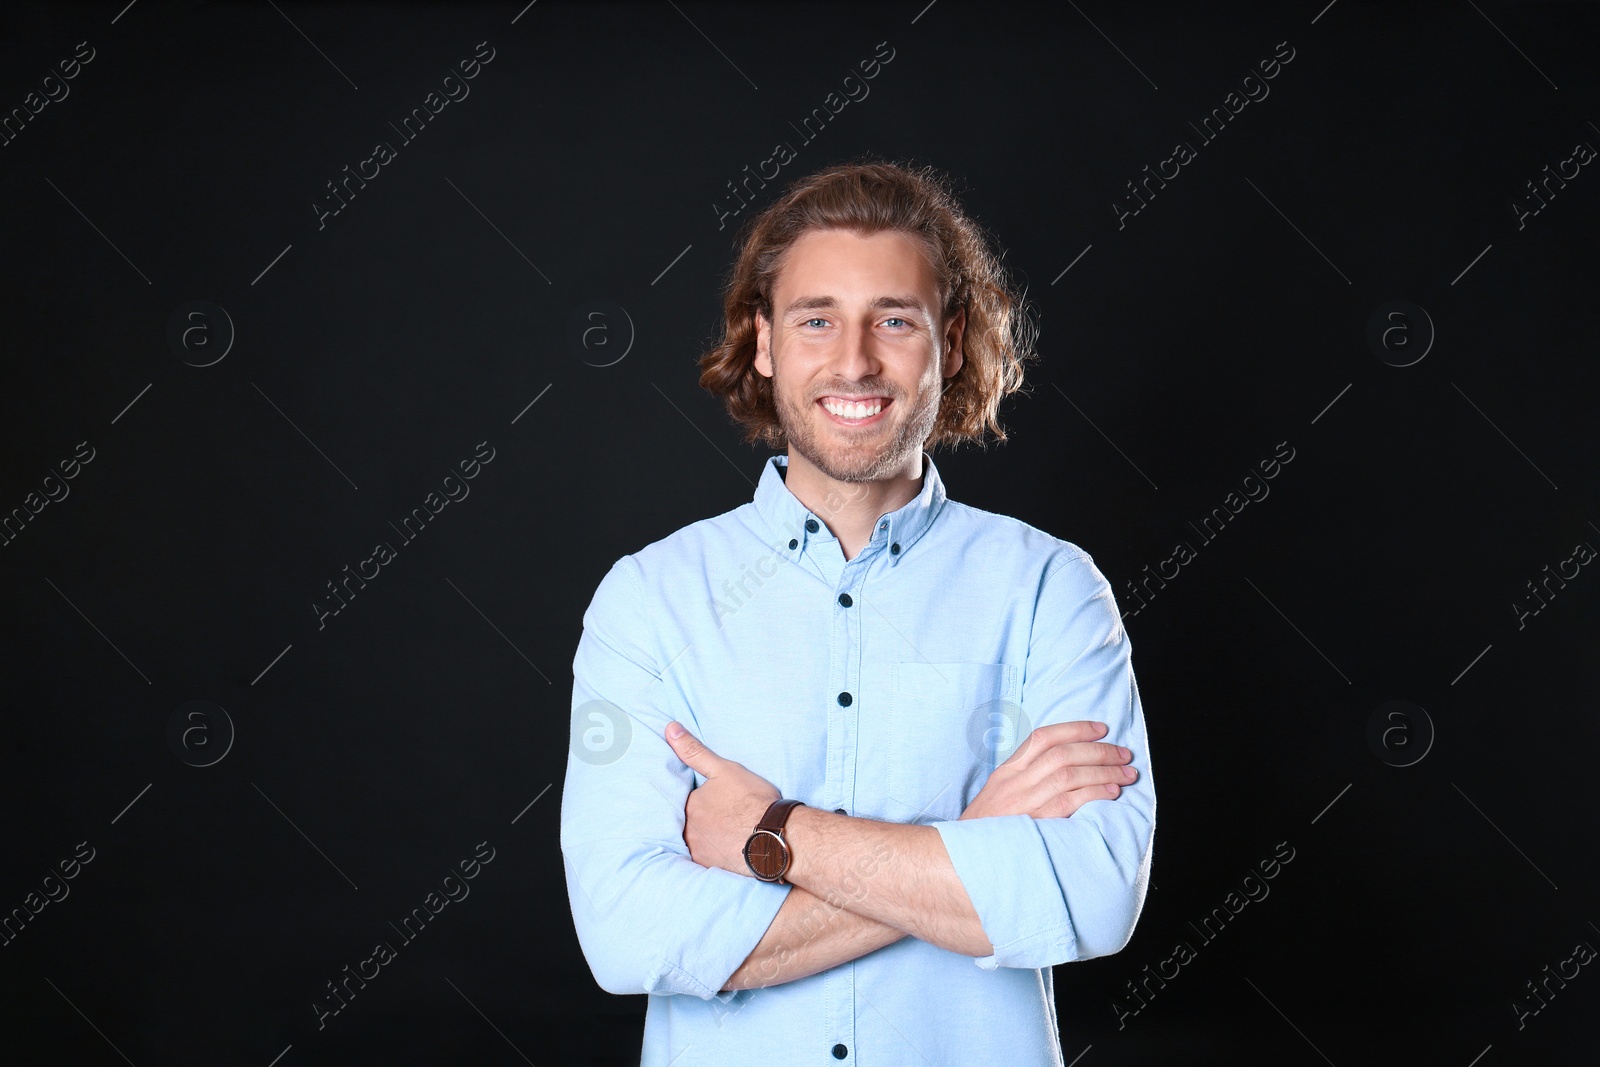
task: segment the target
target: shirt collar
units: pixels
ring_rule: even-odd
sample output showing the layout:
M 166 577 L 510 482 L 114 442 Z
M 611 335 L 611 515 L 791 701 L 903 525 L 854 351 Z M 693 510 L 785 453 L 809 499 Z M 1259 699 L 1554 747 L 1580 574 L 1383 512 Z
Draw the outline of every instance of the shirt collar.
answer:
M 835 540 L 822 515 L 810 510 L 787 488 L 784 478 L 788 464 L 788 455 L 775 455 L 766 460 L 754 497 L 754 506 L 780 538 L 779 549 L 797 558 L 812 540 Z M 879 517 L 864 552 L 887 547 L 892 563 L 897 563 L 931 526 L 948 497 L 932 457 L 923 450 L 923 482 L 918 495 L 896 510 Z

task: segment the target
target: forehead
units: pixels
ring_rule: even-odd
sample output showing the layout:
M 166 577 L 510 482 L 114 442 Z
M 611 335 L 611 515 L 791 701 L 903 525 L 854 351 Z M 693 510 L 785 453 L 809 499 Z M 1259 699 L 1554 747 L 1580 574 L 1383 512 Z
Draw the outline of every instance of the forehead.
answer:
M 843 229 L 816 229 L 806 232 L 792 244 L 784 256 L 774 288 L 774 306 L 780 308 L 797 295 L 867 300 L 889 293 L 918 293 L 931 309 L 937 302 L 937 277 L 919 240 L 898 231 L 882 231 L 865 236 Z

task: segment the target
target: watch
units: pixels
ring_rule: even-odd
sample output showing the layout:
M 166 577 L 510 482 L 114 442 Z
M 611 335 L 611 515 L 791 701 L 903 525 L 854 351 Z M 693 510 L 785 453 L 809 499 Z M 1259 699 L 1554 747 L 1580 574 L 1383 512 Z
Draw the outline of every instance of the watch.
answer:
M 770 805 L 744 846 L 743 853 L 746 862 L 757 879 L 786 885 L 784 878 L 791 864 L 791 853 L 782 833 L 784 825 L 795 807 L 801 806 L 803 802 L 792 799 L 781 799 Z

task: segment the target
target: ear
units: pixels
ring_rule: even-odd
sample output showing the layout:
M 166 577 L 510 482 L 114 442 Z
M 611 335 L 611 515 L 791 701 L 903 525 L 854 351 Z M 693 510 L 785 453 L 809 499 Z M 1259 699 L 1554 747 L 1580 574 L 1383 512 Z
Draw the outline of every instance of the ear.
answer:
M 944 359 L 943 376 L 947 378 L 953 377 L 959 370 L 964 360 L 963 342 L 966 313 L 964 306 L 952 317 L 946 327 L 945 334 L 946 350 Z
M 753 363 L 756 370 L 764 376 L 770 378 L 774 377 L 774 370 L 771 358 L 771 345 L 772 335 L 771 324 L 759 309 L 755 313 L 756 339 L 756 349 Z

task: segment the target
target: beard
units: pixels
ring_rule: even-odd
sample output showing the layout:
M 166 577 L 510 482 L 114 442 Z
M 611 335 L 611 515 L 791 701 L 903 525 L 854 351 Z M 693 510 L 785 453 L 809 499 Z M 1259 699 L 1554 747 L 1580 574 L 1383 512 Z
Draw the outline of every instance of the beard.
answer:
M 942 391 L 925 386 L 911 399 L 871 383 L 863 383 L 868 391 L 892 399 L 882 422 L 868 429 L 858 430 L 829 423 L 815 399 L 829 394 L 826 390 L 813 397 L 791 395 L 778 387 L 774 376 L 774 405 L 789 446 L 826 476 L 841 483 L 859 483 L 883 480 L 903 473 L 910 457 L 921 452 L 937 421 Z M 861 393 L 863 389 L 858 385 L 846 391 Z

